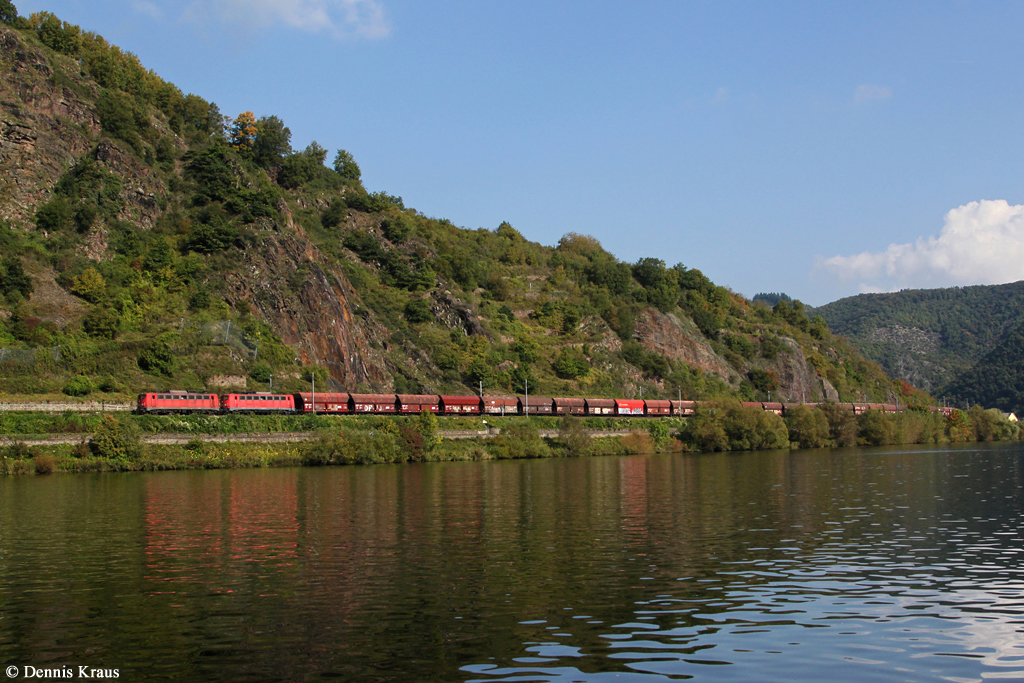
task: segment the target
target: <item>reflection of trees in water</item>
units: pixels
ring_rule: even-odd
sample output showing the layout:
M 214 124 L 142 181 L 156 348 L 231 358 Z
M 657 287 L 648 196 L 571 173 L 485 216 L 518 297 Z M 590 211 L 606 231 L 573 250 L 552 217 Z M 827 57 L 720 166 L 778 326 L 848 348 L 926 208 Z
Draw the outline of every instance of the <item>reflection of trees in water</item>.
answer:
M 517 658 L 536 657 L 578 672 L 623 672 L 646 666 L 693 667 L 688 659 L 742 661 L 743 654 L 728 655 L 736 638 L 755 650 L 800 642 L 827 651 L 833 629 L 814 629 L 857 609 L 866 622 L 893 610 L 969 610 L 950 586 L 957 580 L 986 596 L 988 579 L 1007 582 L 1019 552 L 1020 461 L 999 447 L 972 446 L 947 455 L 922 448 L 603 458 L 42 478 L 0 484 L 0 528 L 20 531 L 0 536 L 0 657 L 27 662 L 73 641 L 100 652 L 97 663 L 132 667 L 187 679 L 300 678 L 321 672 L 399 680 L 486 678 L 525 667 Z M 943 568 L 930 579 L 910 576 L 923 565 Z M 498 669 L 458 674 L 460 667 L 490 664 Z

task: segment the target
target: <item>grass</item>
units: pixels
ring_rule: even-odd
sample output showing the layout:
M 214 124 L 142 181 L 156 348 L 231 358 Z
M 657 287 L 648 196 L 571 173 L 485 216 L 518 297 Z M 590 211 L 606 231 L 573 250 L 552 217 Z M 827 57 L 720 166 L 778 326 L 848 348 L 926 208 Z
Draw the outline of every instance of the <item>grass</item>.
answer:
M 168 415 L 138 415 L 123 412 L 114 414 L 119 420 L 132 421 L 146 434 L 182 433 L 187 434 L 226 434 L 303 432 L 322 430 L 397 430 L 403 425 L 414 425 L 419 416 L 335 415 Z M 101 414 L 68 411 L 61 413 L 25 412 L 0 412 L 0 434 L 21 437 L 55 434 L 87 434 L 92 432 L 100 422 Z M 562 418 L 545 416 L 523 417 L 492 417 L 439 416 L 437 420 L 439 430 L 484 430 L 484 419 L 491 427 L 502 428 L 527 421 L 538 429 L 558 429 Z M 645 428 L 647 421 L 639 418 L 619 418 L 583 417 L 578 419 L 584 429 L 612 430 Z M 672 428 L 680 426 L 682 418 L 658 418 Z
M 269 444 L 239 443 L 214 443 L 195 440 L 181 446 L 144 445 L 138 458 L 131 460 L 117 460 L 86 455 L 79 445 L 41 446 L 21 449 L 16 457 L 0 456 L 0 474 L 10 475 L 65 473 L 163 471 L 173 470 L 239 469 L 272 467 L 317 466 L 308 455 L 318 442 Z M 417 459 L 410 453 L 402 453 L 395 462 L 440 462 L 508 459 L 512 457 L 565 457 L 573 454 L 557 439 L 544 439 L 548 447 L 542 455 L 507 455 L 494 439 L 479 439 L 445 440 Z M 614 437 L 595 439 L 589 455 L 622 455 L 653 452 L 650 443 L 644 435 L 639 437 Z M 333 433 L 322 438 L 335 438 Z

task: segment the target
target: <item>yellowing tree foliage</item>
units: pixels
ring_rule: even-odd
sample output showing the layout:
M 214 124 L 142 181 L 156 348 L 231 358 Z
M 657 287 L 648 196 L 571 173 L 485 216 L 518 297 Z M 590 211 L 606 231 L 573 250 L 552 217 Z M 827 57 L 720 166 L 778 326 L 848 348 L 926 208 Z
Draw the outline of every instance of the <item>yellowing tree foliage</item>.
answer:
M 230 142 L 231 146 L 241 151 L 251 151 L 253 147 L 258 130 L 255 115 L 249 110 L 238 115 L 232 122 L 230 133 Z

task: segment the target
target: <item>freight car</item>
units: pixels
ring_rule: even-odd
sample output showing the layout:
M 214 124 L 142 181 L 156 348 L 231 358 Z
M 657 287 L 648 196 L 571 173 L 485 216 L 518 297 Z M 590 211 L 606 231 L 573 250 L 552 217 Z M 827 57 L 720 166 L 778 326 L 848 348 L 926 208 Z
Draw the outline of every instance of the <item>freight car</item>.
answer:
M 324 393 L 271 394 L 264 392 L 218 395 L 175 390 L 164 393 L 145 393 L 138 396 L 137 412 L 159 414 L 192 413 L 254 413 L 271 414 L 304 413 L 331 414 L 418 414 L 424 410 L 441 415 L 566 415 L 620 417 L 689 417 L 695 415 L 702 402 L 688 400 L 526 397 L 499 396 L 435 395 Z M 870 410 L 896 412 L 904 410 L 907 406 L 892 404 L 838 403 L 832 405 L 858 415 Z M 813 403 L 744 402 L 744 406 L 784 415 L 800 406 L 815 407 Z M 954 408 L 929 408 L 948 417 Z

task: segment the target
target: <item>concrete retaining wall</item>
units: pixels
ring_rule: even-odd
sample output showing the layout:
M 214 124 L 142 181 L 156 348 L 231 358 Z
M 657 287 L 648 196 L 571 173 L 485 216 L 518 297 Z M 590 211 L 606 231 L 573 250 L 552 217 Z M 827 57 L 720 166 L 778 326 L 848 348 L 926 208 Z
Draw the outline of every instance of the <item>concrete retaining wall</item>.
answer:
M 135 408 L 135 403 L 127 403 L 96 401 L 77 402 L 49 401 L 45 402 L 25 403 L 0 403 L 0 412 L 8 411 L 29 412 L 63 412 L 67 411 L 82 412 L 97 412 L 130 411 Z

